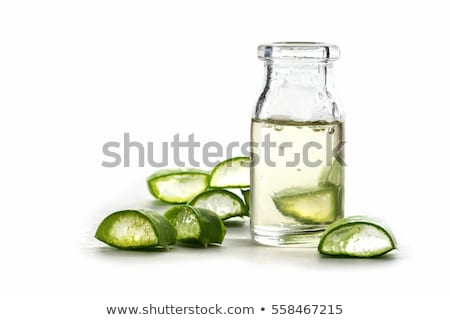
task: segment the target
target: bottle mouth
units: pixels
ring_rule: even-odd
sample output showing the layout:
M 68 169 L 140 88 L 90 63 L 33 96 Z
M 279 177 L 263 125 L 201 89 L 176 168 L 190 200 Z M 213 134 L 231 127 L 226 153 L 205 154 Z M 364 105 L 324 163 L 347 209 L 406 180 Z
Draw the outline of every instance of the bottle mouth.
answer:
M 269 61 L 282 60 L 291 60 L 309 62 L 326 62 L 338 60 L 340 55 L 340 50 L 338 46 L 332 44 L 319 42 L 272 42 L 274 43 L 263 44 L 258 46 L 258 59 Z

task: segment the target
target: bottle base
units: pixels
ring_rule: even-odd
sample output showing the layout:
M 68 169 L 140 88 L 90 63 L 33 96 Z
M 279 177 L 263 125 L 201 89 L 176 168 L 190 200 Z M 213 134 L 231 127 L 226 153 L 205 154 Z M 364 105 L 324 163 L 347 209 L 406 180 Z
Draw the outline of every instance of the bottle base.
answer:
M 266 230 L 254 229 L 252 231 L 252 236 L 255 241 L 261 244 L 269 246 L 283 246 L 296 247 L 313 248 L 317 247 L 321 236 L 325 228 L 316 229 L 309 231 L 304 230 L 298 231 L 292 231 L 280 230 L 276 231 L 272 230 L 270 231 Z

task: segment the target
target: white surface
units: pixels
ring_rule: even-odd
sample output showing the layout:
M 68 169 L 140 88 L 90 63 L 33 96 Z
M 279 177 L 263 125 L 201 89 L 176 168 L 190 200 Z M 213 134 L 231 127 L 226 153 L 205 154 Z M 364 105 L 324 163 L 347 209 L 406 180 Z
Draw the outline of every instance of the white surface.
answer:
M 256 307 L 261 303 L 343 303 L 349 319 L 400 316 L 439 316 L 448 300 L 449 264 L 446 254 L 449 223 L 448 194 L 448 62 L 448 10 L 437 1 L 427 1 L 425 6 L 407 2 L 378 1 L 371 4 L 354 1 L 272 1 L 246 2 L 176 1 L 164 2 L 136 1 L 5 1 L 0 4 L 0 38 L 1 228 L 2 259 L 0 277 L 1 318 L 74 319 L 85 317 L 108 318 L 104 310 L 107 304 L 192 303 L 250 304 Z M 110 211 L 151 203 L 144 181 L 153 168 L 103 168 L 101 147 L 106 141 L 121 140 L 125 131 L 138 141 L 168 141 L 178 132 L 184 137 L 193 132 L 198 140 L 247 141 L 251 112 L 262 84 L 263 66 L 256 56 L 256 46 L 266 41 L 311 40 L 332 42 L 341 46 L 342 58 L 336 63 L 337 87 L 347 115 L 347 214 L 369 214 L 384 218 L 398 237 L 399 251 L 378 260 L 321 259 L 313 250 L 259 247 L 250 241 L 244 227 L 232 229 L 222 248 L 195 250 L 177 247 L 168 252 L 150 254 L 93 248 L 92 229 Z

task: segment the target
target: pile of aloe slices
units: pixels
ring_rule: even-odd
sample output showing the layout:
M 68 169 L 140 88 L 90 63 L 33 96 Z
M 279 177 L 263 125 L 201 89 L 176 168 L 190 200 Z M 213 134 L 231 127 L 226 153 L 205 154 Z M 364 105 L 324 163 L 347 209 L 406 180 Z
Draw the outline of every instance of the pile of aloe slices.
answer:
M 226 234 L 226 228 L 223 221 L 233 218 L 241 218 L 249 215 L 249 177 L 250 159 L 246 157 L 236 157 L 221 162 L 210 172 L 197 169 L 165 169 L 157 171 L 147 178 L 147 185 L 150 192 L 154 197 L 166 203 L 175 205 L 162 215 L 155 211 L 146 209 L 117 211 L 107 216 L 99 225 L 95 237 L 99 240 L 111 246 L 123 249 L 147 249 L 157 247 L 166 248 L 178 242 L 185 244 L 207 246 L 213 244 L 221 244 Z

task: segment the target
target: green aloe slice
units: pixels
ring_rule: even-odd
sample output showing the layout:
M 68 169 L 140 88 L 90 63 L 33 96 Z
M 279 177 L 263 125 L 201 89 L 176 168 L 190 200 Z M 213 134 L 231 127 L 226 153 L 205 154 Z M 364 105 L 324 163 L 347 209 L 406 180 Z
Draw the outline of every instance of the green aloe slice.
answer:
M 210 210 L 195 207 L 188 205 L 177 205 L 168 210 L 164 215 L 167 218 L 177 231 L 177 240 L 180 241 L 190 243 L 199 243 L 206 247 L 210 244 L 221 244 L 226 233 L 226 229 L 222 221 L 217 214 Z
M 248 207 L 244 203 L 239 196 L 229 191 L 221 189 L 212 189 L 204 192 L 198 195 L 188 203 L 191 205 L 196 207 L 203 208 L 213 211 L 223 220 L 233 217 L 240 216 L 248 216 Z
M 318 248 L 319 252 L 326 255 L 360 257 L 373 257 L 382 255 L 392 250 L 397 248 L 397 242 L 391 230 L 381 222 L 374 218 L 363 216 L 351 216 L 338 220 L 327 227 L 322 236 Z
M 241 192 L 244 198 L 246 204 L 249 209 L 250 207 L 250 189 L 241 189 Z
M 220 163 L 212 170 L 209 184 L 211 188 L 245 188 L 250 186 L 250 157 L 234 157 L 226 160 Z
M 139 210 L 127 210 L 115 212 L 106 217 L 100 224 L 96 231 L 95 238 L 111 246 L 124 249 L 136 249 L 156 247 L 162 247 L 166 248 L 170 245 L 174 244 L 176 239 L 176 231 L 166 218 L 154 211 L 145 209 Z
M 283 215 L 291 217 L 305 224 L 325 224 L 333 222 L 337 217 L 337 189 L 333 186 L 330 185 L 319 188 L 320 189 L 307 190 L 299 188 L 291 188 L 283 190 L 273 195 L 272 199 L 276 207 Z
M 206 171 L 195 169 L 164 169 L 156 172 L 147 178 L 147 183 L 150 193 L 156 198 L 168 203 L 186 203 L 196 195 L 204 191 L 208 188 L 209 175 Z
M 320 181 L 321 186 L 322 185 L 326 185 L 331 184 L 337 186 L 343 186 L 344 182 L 344 168 L 335 158 L 330 166 L 325 166 L 321 174 Z

